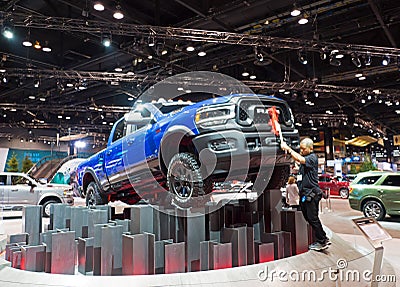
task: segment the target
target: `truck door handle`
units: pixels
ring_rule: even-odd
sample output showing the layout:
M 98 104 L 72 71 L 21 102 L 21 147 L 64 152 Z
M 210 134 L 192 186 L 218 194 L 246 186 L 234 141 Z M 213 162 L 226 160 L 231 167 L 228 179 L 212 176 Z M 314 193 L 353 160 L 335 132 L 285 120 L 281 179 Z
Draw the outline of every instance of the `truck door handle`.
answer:
M 127 143 L 129 146 L 133 144 L 134 143 L 134 139 L 129 139 L 128 138 Z
M 15 192 L 19 191 L 17 190 L 19 189 L 13 189 L 10 191 Z

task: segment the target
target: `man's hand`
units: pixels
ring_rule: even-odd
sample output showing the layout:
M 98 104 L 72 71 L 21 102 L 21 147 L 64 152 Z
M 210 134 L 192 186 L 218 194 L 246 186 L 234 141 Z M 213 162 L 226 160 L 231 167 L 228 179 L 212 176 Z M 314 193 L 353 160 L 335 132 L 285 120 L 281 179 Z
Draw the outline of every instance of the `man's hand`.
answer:
M 281 149 L 282 149 L 286 152 L 288 152 L 292 149 L 284 142 L 281 142 Z

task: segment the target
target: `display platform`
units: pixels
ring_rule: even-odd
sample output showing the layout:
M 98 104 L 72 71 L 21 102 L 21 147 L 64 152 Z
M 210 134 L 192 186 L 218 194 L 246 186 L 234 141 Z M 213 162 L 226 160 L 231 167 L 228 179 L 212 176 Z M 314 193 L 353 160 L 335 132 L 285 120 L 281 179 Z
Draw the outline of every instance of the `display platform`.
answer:
M 128 276 L 79 276 L 52 274 L 24 271 L 10 267 L 10 263 L 2 259 L 0 261 L 0 286 L 74 286 L 94 286 L 98 287 L 105 286 L 211 286 L 215 287 L 224 286 L 325 286 L 369 286 L 368 282 L 363 281 L 343 280 L 337 283 L 329 278 L 329 269 L 338 270 L 338 264 L 348 264 L 346 268 L 340 269 L 338 274 L 350 272 L 354 274 L 358 272 L 362 273 L 372 268 L 371 256 L 365 256 L 336 235 L 328 231 L 331 237 L 332 245 L 324 252 L 309 251 L 302 254 L 270 262 L 226 269 L 184 273 Z M 289 275 L 293 276 L 309 270 L 314 270 L 318 276 L 325 274 L 324 280 L 306 280 L 290 280 Z M 392 267 L 384 262 L 381 274 L 394 274 Z M 378 286 L 396 286 L 395 283 L 382 283 Z M 279 275 L 278 271 L 287 273 L 287 276 Z M 270 275 L 274 275 L 273 280 Z

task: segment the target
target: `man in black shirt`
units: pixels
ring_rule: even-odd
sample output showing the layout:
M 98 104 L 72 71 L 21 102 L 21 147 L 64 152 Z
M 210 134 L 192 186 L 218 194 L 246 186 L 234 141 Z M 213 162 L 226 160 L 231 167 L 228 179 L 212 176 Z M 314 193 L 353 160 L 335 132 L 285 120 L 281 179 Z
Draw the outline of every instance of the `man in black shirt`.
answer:
M 309 246 L 310 249 L 320 251 L 326 249 L 331 242 L 327 237 L 319 218 L 319 201 L 321 200 L 322 194 L 318 184 L 318 158 L 313 152 L 313 140 L 306 138 L 300 142 L 300 154 L 291 149 L 285 142 L 281 142 L 281 148 L 289 153 L 295 161 L 299 162 L 300 166 L 297 178 L 297 182 L 300 194 L 300 205 L 304 218 L 312 227 L 315 232 L 316 238 L 317 241 Z

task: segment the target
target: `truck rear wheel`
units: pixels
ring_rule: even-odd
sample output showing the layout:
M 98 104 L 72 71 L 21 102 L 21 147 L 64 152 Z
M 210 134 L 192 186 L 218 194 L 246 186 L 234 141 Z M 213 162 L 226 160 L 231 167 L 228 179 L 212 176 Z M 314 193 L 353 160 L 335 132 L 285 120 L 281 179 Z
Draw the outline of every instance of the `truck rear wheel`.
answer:
M 167 185 L 176 205 L 187 208 L 191 198 L 203 196 L 211 192 L 212 190 L 212 181 L 208 178 L 203 180 L 199 165 L 194 155 L 185 152 L 183 153 L 179 153 L 173 156 L 169 164 L 167 174 Z
M 105 197 L 100 192 L 99 188 L 95 182 L 90 182 L 87 188 L 86 193 L 86 206 L 91 206 L 102 205 L 107 204 L 107 201 Z

